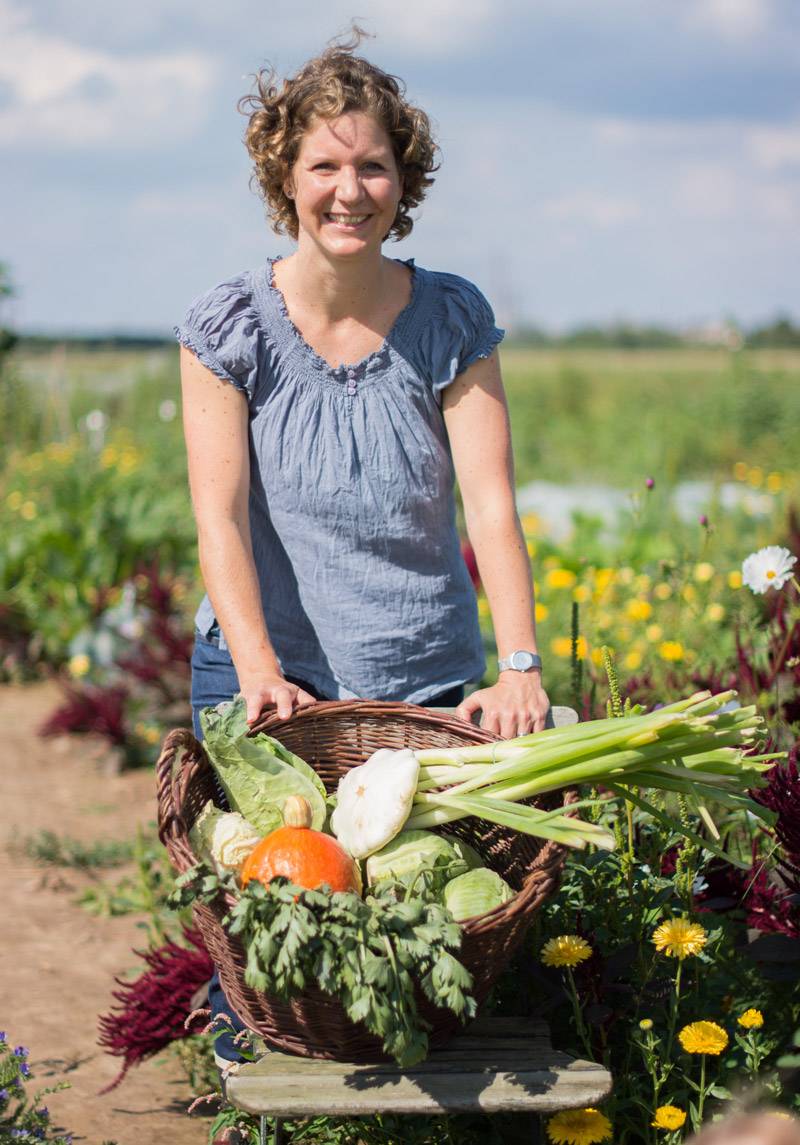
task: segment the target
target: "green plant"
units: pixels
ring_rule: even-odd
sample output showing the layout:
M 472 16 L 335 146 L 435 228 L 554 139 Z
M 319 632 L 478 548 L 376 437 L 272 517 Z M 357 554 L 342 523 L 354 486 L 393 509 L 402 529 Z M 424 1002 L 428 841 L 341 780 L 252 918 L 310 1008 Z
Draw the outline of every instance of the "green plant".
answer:
M 0 1032 L 0 1141 L 18 1141 L 23 1145 L 34 1145 L 43 1140 L 57 1145 L 71 1145 L 73 1136 L 61 1132 L 52 1126 L 49 1109 L 40 1103 L 46 1095 L 69 1087 L 67 1083 L 40 1089 L 29 1095 L 25 1087 L 32 1081 L 33 1075 L 28 1059 L 29 1050 L 21 1045 L 11 1049 L 4 1032 Z
M 37 834 L 27 837 L 21 846 L 26 856 L 41 864 L 65 866 L 83 870 L 117 867 L 129 861 L 135 852 L 133 842 L 120 840 L 98 841 L 88 843 L 65 836 L 60 836 L 51 830 L 42 830 Z

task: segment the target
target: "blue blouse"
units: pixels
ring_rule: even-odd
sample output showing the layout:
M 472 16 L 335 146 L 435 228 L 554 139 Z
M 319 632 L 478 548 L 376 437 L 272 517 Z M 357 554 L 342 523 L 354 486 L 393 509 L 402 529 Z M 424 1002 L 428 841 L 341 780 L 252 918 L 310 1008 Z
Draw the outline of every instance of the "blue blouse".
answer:
M 291 322 L 270 261 L 214 287 L 193 303 L 176 335 L 212 372 L 241 390 L 248 400 L 251 471 L 249 505 L 253 549 L 267 628 L 284 673 L 305 680 L 323 694 L 342 699 L 369 698 L 422 702 L 447 689 L 479 677 L 485 668 L 475 594 L 461 554 L 455 519 L 454 470 L 441 407 L 441 391 L 478 358 L 488 356 L 503 337 L 487 301 L 475 286 L 459 276 L 426 270 L 408 261 L 413 277 L 411 297 L 379 349 L 357 363 L 333 368 L 311 349 Z M 216 621 L 207 595 L 195 617 L 199 630 L 207 635 Z

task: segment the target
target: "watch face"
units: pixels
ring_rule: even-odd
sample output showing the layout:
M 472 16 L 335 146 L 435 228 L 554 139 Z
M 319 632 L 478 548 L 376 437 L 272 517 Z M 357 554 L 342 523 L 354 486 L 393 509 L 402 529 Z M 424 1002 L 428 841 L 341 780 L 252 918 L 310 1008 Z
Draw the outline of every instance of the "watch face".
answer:
M 532 667 L 535 661 L 532 653 L 525 651 L 515 651 L 510 658 L 511 666 L 518 671 L 526 671 Z

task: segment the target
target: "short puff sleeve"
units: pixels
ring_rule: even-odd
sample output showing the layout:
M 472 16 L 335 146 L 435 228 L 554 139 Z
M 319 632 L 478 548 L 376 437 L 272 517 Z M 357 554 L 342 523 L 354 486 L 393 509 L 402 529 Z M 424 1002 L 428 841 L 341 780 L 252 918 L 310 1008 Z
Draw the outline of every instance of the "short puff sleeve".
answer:
M 253 302 L 251 276 L 247 272 L 212 288 L 192 303 L 182 324 L 173 329 L 179 342 L 193 352 L 202 363 L 218 377 L 231 383 L 251 400 L 254 395 L 258 374 L 260 325 Z
M 434 390 L 437 396 L 473 363 L 479 359 L 488 357 L 504 337 L 505 331 L 496 326 L 493 310 L 481 291 L 468 280 L 453 274 L 437 273 L 437 296 L 434 308 L 435 321 L 432 325 L 427 357 Z

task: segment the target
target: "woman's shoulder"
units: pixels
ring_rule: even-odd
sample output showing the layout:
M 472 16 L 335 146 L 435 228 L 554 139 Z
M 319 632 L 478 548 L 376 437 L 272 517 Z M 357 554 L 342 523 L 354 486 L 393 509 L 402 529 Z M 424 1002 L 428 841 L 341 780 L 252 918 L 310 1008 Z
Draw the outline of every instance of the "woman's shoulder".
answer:
M 480 288 L 469 279 L 451 272 L 415 267 L 423 283 L 427 300 L 425 319 L 416 333 L 416 352 L 422 357 L 425 370 L 432 378 L 435 391 L 440 391 L 478 358 L 487 357 L 502 339 L 505 332 L 496 326 L 492 307 Z
M 260 358 L 260 345 L 263 341 L 263 326 L 257 300 L 259 274 L 265 273 L 262 267 L 243 271 L 218 283 L 199 294 L 190 304 L 183 320 L 174 330 L 178 341 L 196 354 L 203 363 L 220 377 L 251 393 Z
M 415 266 L 415 270 L 426 281 L 432 309 L 440 316 L 453 319 L 485 321 L 493 317 L 491 305 L 480 288 L 470 279 L 452 272 Z

